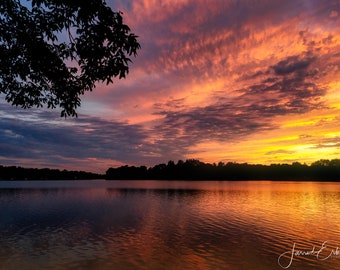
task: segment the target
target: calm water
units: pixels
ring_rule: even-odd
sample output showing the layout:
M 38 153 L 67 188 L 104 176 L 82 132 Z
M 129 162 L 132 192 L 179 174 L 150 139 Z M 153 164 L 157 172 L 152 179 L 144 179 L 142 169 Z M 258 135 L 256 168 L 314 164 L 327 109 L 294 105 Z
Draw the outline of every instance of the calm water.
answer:
M 328 269 L 340 269 L 340 183 L 254 182 L 197 182 L 135 181 L 99 181 L 0 182 L 0 269 L 179 269 Z

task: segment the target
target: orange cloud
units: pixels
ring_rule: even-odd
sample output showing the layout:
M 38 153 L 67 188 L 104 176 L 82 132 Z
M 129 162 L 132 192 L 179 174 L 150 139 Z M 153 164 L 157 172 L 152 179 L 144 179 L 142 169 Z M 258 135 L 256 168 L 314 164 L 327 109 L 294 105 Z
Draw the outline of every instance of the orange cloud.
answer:
M 301 1 L 297 0 L 279 1 L 266 0 L 258 1 L 152 1 L 110 1 L 113 8 L 124 11 L 124 20 L 140 38 L 142 49 L 132 65 L 127 80 L 118 80 L 112 85 L 98 85 L 96 91 L 87 94 L 84 100 L 81 114 L 95 130 L 101 142 L 87 156 L 79 148 L 83 159 L 97 158 L 98 165 L 101 159 L 106 165 L 109 161 L 135 164 L 147 162 L 151 165 L 171 159 L 196 158 L 211 162 L 225 161 L 256 162 L 288 162 L 296 160 L 309 162 L 322 158 L 335 158 L 339 153 L 338 146 L 340 98 L 338 80 L 340 73 L 340 52 L 339 4 L 332 1 Z M 76 135 L 84 133 L 83 141 L 95 138 L 94 132 L 90 132 L 82 126 L 82 121 L 72 123 L 76 128 Z M 9 126 L 9 113 L 3 112 L 3 126 L 14 134 L 21 134 L 18 126 Z M 11 144 L 13 139 L 3 130 L 2 135 Z M 26 123 L 27 130 L 32 131 L 31 123 Z M 6 148 L 9 153 L 20 153 L 19 148 L 12 152 Z M 102 129 L 96 123 L 102 123 Z

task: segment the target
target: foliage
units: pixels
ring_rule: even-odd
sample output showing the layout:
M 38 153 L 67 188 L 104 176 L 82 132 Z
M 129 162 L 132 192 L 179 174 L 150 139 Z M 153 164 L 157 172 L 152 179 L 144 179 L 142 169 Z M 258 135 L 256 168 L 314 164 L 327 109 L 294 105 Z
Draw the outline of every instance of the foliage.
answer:
M 84 179 L 100 179 L 105 178 L 111 180 L 232 180 L 275 180 L 284 181 L 288 180 L 293 181 L 340 181 L 340 159 L 326 160 L 320 160 L 308 165 L 295 162 L 291 164 L 276 164 L 266 165 L 228 162 L 228 163 L 219 162 L 216 166 L 216 164 L 203 163 L 196 159 L 189 159 L 185 161 L 179 160 L 176 165 L 175 161 L 170 161 L 166 164 L 162 163 L 149 168 L 145 166 L 136 167 L 127 165 L 115 168 L 109 168 L 104 175 L 80 171 L 71 171 L 52 169 L 32 169 L 12 166 L 6 167 L 0 165 L 0 180 L 8 180 L 12 179 L 17 180 L 31 180 Z
M 275 164 L 267 165 L 242 163 L 242 164 L 231 162 L 225 164 L 222 162 L 215 164 L 204 163 L 194 159 L 190 159 L 185 161 L 179 160 L 177 164 L 170 160 L 167 164 L 159 164 L 147 169 L 145 166 L 138 167 L 132 166 L 124 166 L 116 168 L 109 168 L 106 173 L 106 179 L 115 179 L 119 180 L 136 179 L 176 180 L 280 180 L 317 181 L 321 180 L 330 181 L 340 181 L 340 159 L 330 160 L 321 160 L 308 165 L 295 162 L 291 164 Z
M 90 179 L 102 179 L 103 175 L 88 172 L 80 171 L 72 171 L 44 168 L 46 169 L 29 168 L 25 168 L 13 166 L 0 166 L 0 180 L 68 180 L 83 179 L 81 180 Z
M 95 83 L 99 81 L 111 83 L 113 77 L 125 78 L 129 70 L 130 56 L 135 56 L 140 48 L 137 38 L 123 22 L 122 13 L 112 11 L 103 0 L 34 0 L 30 1 L 18 0 L 1 0 L 0 7 L 0 92 L 6 94 L 6 101 L 13 105 L 25 108 L 46 106 L 53 109 L 58 106 L 62 109 L 61 116 L 76 116 L 76 108 L 80 106 L 80 95 L 95 88 Z

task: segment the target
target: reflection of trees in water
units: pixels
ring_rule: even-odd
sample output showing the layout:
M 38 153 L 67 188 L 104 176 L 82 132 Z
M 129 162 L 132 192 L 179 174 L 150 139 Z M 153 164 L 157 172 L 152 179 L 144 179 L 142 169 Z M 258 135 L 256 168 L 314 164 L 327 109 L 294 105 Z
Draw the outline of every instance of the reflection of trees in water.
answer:
M 109 195 L 110 193 L 117 194 L 117 190 L 123 196 L 128 197 L 128 196 L 149 195 L 147 194 L 155 195 L 159 197 L 166 197 L 169 199 L 177 197 L 194 197 L 201 196 L 205 195 L 207 191 L 196 189 L 171 188 L 167 189 L 168 188 L 108 188 L 106 189 Z
M 299 228 L 312 232 L 310 223 L 314 223 L 314 228 L 323 224 L 314 239 L 318 239 L 329 231 L 327 239 L 337 240 L 336 231 L 326 229 L 336 224 L 338 199 L 331 198 L 340 194 L 328 187 L 329 192 L 321 192 L 319 188 L 327 185 L 315 183 L 307 184 L 291 183 L 229 182 L 207 182 L 211 186 L 202 189 L 204 182 L 193 182 L 159 181 L 135 181 L 136 188 L 117 188 L 19 189 L 0 190 L 0 257 L 4 262 L 9 254 L 31 256 L 35 258 L 49 257 L 47 261 L 72 263 L 81 256 L 82 261 L 94 259 L 126 263 L 131 262 L 131 269 L 138 268 L 136 261 L 155 263 L 150 268 L 161 269 L 165 261 L 169 263 L 187 260 L 190 267 L 212 262 L 205 269 L 217 269 L 236 258 L 238 263 L 246 258 L 250 261 L 264 257 L 269 264 L 281 253 L 286 250 L 287 239 L 294 239 Z M 301 234 L 301 238 L 309 237 L 308 234 Z M 274 269 L 271 265 L 265 269 Z

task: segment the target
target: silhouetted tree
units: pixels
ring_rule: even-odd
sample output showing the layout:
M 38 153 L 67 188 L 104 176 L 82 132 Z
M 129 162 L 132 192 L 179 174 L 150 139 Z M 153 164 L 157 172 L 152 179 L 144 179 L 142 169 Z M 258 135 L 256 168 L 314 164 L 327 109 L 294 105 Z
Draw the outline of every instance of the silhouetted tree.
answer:
M 0 0 L 0 93 L 5 93 L 7 102 L 25 108 L 46 106 L 53 109 L 58 106 L 62 108 L 61 116 L 76 116 L 76 109 L 80 104 L 80 95 L 93 90 L 97 81 L 111 83 L 113 77 L 124 78 L 129 70 L 128 63 L 132 61 L 128 57 L 136 55 L 140 45 L 137 41 L 137 36 L 130 32 L 129 27 L 123 23 L 122 13 L 112 11 L 106 4 L 104 0 L 86 0 L 82 1 L 70 0 L 39 0 L 25 1 L 25 6 L 22 0 Z
M 79 171 L 72 171 L 53 169 L 46 168 L 42 169 L 32 168 L 25 168 L 13 166 L 0 166 L 0 180 L 70 180 L 83 179 L 81 180 L 90 179 L 103 179 L 104 175 L 97 174 L 89 172 Z
M 314 163 L 310 166 L 296 162 L 289 164 L 276 164 L 266 165 L 229 162 L 226 164 L 222 162 L 215 164 L 204 163 L 194 159 L 189 159 L 185 161 L 179 160 L 177 164 L 170 160 L 167 164 L 162 163 L 148 169 L 144 166 L 140 167 L 134 167 L 124 166 L 117 168 L 109 168 L 106 174 L 106 179 L 144 179 L 167 180 L 296 180 L 301 181 L 310 180 L 340 181 L 340 160 L 321 160 Z
M 340 181 L 340 159 L 328 160 L 323 159 L 312 163 L 311 168 L 313 175 L 314 175 L 319 179 L 336 179 Z
M 132 180 L 137 179 L 147 179 L 147 167 L 145 166 L 136 167 L 134 166 L 129 166 L 125 165 L 117 168 L 109 168 L 106 172 L 106 178 L 109 179 Z

